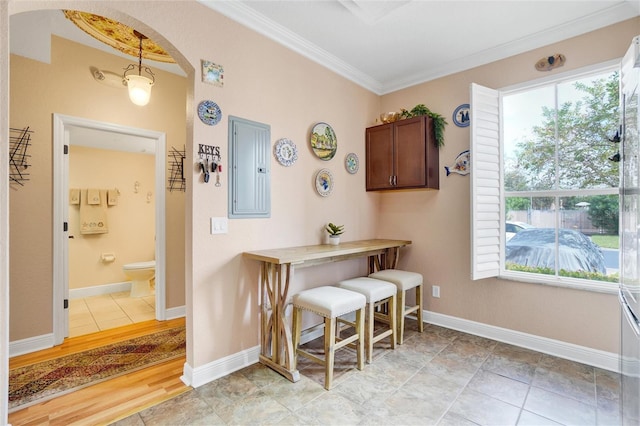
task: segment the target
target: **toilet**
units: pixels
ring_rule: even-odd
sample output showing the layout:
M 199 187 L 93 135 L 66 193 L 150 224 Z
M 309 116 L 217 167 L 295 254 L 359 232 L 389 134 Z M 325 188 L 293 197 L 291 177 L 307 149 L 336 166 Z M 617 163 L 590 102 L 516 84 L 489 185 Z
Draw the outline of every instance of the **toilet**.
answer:
M 155 261 L 137 262 L 123 265 L 123 270 L 125 274 L 131 281 L 131 288 L 130 297 L 142 297 L 151 295 L 151 280 L 155 278 Z

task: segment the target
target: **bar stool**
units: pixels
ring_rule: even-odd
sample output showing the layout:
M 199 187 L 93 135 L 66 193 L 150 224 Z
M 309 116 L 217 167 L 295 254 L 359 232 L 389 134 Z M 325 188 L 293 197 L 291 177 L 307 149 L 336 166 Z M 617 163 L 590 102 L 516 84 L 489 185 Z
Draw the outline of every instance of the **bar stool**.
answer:
M 397 311 L 398 333 L 397 340 L 399 344 L 403 344 L 404 326 L 404 317 L 416 311 L 419 332 L 423 333 L 423 322 L 422 318 L 423 308 L 422 292 L 423 284 L 423 279 L 422 275 L 418 273 L 394 269 L 386 269 L 370 274 L 369 278 L 377 279 L 389 282 L 395 284 L 397 288 Z M 416 306 L 405 307 L 406 291 L 415 288 Z
M 375 279 L 364 277 L 359 277 L 351 279 L 343 280 L 337 283 L 338 287 L 357 292 L 362 294 L 366 297 L 365 318 L 365 343 L 367 363 L 372 363 L 373 345 L 383 339 L 389 336 L 390 340 L 391 348 L 395 350 L 396 344 L 397 327 L 396 320 L 397 316 L 396 299 L 397 287 L 390 283 Z M 374 335 L 374 324 L 376 318 L 388 324 L 389 328 L 384 331 Z M 381 311 L 376 312 L 376 308 L 388 302 L 388 308 L 386 314 Z
M 359 293 L 332 286 L 323 286 L 303 291 L 293 296 L 293 308 L 292 326 L 294 357 L 294 369 L 297 368 L 297 356 L 301 355 L 315 362 L 325 366 L 325 389 L 329 390 L 332 385 L 335 351 L 351 343 L 356 342 L 357 362 L 357 368 L 361 371 L 364 367 L 364 324 L 363 320 L 366 302 L 366 297 Z M 302 314 L 304 310 L 311 312 L 324 317 L 324 359 L 299 348 L 302 326 Z M 343 339 L 336 336 L 336 326 L 339 322 L 355 327 L 355 334 Z M 355 323 L 346 320 L 338 317 L 355 311 Z

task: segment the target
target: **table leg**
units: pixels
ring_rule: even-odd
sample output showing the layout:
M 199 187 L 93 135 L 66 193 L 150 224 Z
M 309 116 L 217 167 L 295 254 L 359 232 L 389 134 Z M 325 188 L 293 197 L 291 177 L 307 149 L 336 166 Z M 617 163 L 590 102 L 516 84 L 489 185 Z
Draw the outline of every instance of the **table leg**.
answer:
M 386 262 L 386 269 L 396 269 L 398 264 L 399 258 L 399 248 L 397 247 L 393 247 L 395 248 L 390 248 L 386 250 L 385 258 Z
M 399 256 L 399 248 L 397 247 L 385 249 L 383 252 L 376 255 L 372 255 L 368 257 L 368 274 L 370 274 L 381 270 L 388 269 L 396 269 L 398 264 Z
M 300 377 L 298 371 L 293 364 L 294 360 L 293 353 L 293 345 L 291 331 L 285 317 L 285 312 L 292 269 L 291 264 L 278 265 L 265 262 L 262 269 L 261 280 L 262 295 L 261 320 L 261 350 L 260 361 L 295 383 Z M 269 301 L 269 306 L 264 302 Z

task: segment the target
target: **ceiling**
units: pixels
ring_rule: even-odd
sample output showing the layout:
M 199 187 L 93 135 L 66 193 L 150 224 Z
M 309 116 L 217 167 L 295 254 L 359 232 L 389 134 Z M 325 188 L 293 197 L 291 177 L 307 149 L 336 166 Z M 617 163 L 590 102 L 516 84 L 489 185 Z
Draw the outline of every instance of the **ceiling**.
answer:
M 501 59 L 575 36 L 640 15 L 640 1 L 634 0 L 507 1 L 409 0 L 380 1 L 366 0 L 341 0 L 235 1 L 197 0 L 203 4 L 281 43 L 378 94 L 383 94 Z M 563 52 L 547 52 L 550 55 Z
M 331 0 L 243 1 L 197 0 L 202 4 L 282 44 L 377 94 L 387 93 L 514 55 L 623 21 L 640 15 L 640 0 L 573 0 L 537 1 L 515 0 L 504 1 L 412 0 L 377 1 L 373 0 Z M 48 60 L 48 38 L 51 33 L 118 55 L 125 55 L 89 36 L 64 17 L 61 12 L 44 10 L 11 16 L 11 52 L 36 59 L 39 53 Z M 176 65 L 151 62 L 150 66 L 185 75 Z M 544 54 L 563 53 L 549 51 Z

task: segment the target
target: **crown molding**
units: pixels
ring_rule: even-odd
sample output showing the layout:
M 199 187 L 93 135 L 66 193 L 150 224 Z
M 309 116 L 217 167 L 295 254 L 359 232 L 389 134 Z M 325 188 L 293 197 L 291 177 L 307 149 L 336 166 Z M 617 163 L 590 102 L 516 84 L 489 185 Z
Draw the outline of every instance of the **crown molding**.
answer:
M 385 94 L 423 83 L 480 66 L 552 44 L 630 19 L 640 14 L 640 2 L 634 5 L 629 2 L 624 2 L 615 5 L 603 11 L 567 23 L 561 26 L 557 26 L 484 51 L 480 52 L 423 72 L 416 73 L 404 79 L 384 84 L 381 91 Z
M 640 15 L 640 3 L 632 0 L 627 0 L 615 4 L 604 10 L 564 24 L 550 28 L 466 57 L 443 64 L 437 67 L 415 73 L 404 78 L 386 82 L 382 82 L 353 67 L 330 53 L 264 16 L 242 2 L 233 1 L 197 0 L 203 5 L 267 37 L 372 92 L 378 95 L 382 95 L 463 71 L 548 45 L 614 24 Z
M 380 95 L 383 84 L 370 76 L 346 63 L 330 53 L 264 16 L 241 2 L 231 1 L 198 0 L 198 2 L 215 11 L 263 35 L 344 77 L 368 90 Z

